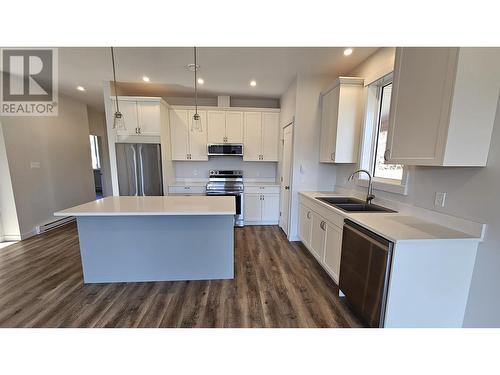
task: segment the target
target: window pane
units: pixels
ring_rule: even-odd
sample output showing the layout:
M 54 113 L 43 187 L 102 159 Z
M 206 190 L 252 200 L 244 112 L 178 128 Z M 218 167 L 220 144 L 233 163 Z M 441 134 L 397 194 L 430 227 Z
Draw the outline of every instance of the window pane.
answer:
M 374 173 L 374 177 L 398 180 L 402 180 L 403 170 L 403 166 L 398 164 L 385 164 L 384 155 L 386 149 L 389 118 L 390 103 L 392 88 L 392 83 L 391 83 L 381 88 L 380 104 L 380 108 L 378 120 L 378 125 L 377 138 L 375 148 Z
M 91 150 L 92 168 L 95 169 L 100 169 L 100 164 L 98 148 L 97 137 L 98 136 L 90 135 L 90 144 Z

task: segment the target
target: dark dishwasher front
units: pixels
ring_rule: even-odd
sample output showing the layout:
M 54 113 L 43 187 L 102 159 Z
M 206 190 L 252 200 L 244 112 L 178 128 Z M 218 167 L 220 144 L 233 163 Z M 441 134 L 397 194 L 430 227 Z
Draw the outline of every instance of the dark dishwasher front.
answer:
M 392 257 L 393 243 L 349 220 L 345 220 L 343 231 L 339 288 L 344 294 L 348 303 L 357 316 L 366 324 L 371 327 L 384 327 L 384 316 L 390 273 L 390 268 Z

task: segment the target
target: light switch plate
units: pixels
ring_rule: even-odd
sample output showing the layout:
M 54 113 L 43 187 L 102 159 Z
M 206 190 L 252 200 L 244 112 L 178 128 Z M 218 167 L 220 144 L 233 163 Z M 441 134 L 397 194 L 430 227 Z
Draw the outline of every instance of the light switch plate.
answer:
M 444 207 L 445 205 L 446 193 L 444 192 L 436 192 L 434 206 L 437 207 Z
M 39 169 L 40 167 L 40 162 L 36 161 L 31 161 L 30 164 L 30 168 L 33 169 Z

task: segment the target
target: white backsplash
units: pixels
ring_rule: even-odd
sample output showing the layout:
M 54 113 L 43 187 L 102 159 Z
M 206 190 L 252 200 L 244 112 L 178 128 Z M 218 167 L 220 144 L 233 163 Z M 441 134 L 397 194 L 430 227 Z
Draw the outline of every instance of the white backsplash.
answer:
M 244 179 L 248 181 L 265 182 L 275 182 L 277 179 L 277 162 L 244 162 L 242 157 L 223 156 L 221 157 L 210 157 L 208 161 L 182 161 L 174 162 L 176 181 L 182 181 L 201 182 L 208 181 L 209 171 L 213 169 L 220 170 L 243 170 Z

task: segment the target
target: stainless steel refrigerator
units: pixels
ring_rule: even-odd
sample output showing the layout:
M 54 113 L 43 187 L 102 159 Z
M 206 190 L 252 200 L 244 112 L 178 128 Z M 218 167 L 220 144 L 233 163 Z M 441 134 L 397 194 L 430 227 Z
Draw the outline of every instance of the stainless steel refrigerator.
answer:
M 120 196 L 159 196 L 163 195 L 162 169 L 161 158 L 161 149 L 159 144 L 144 144 L 122 143 L 116 143 L 116 153 L 119 190 Z

